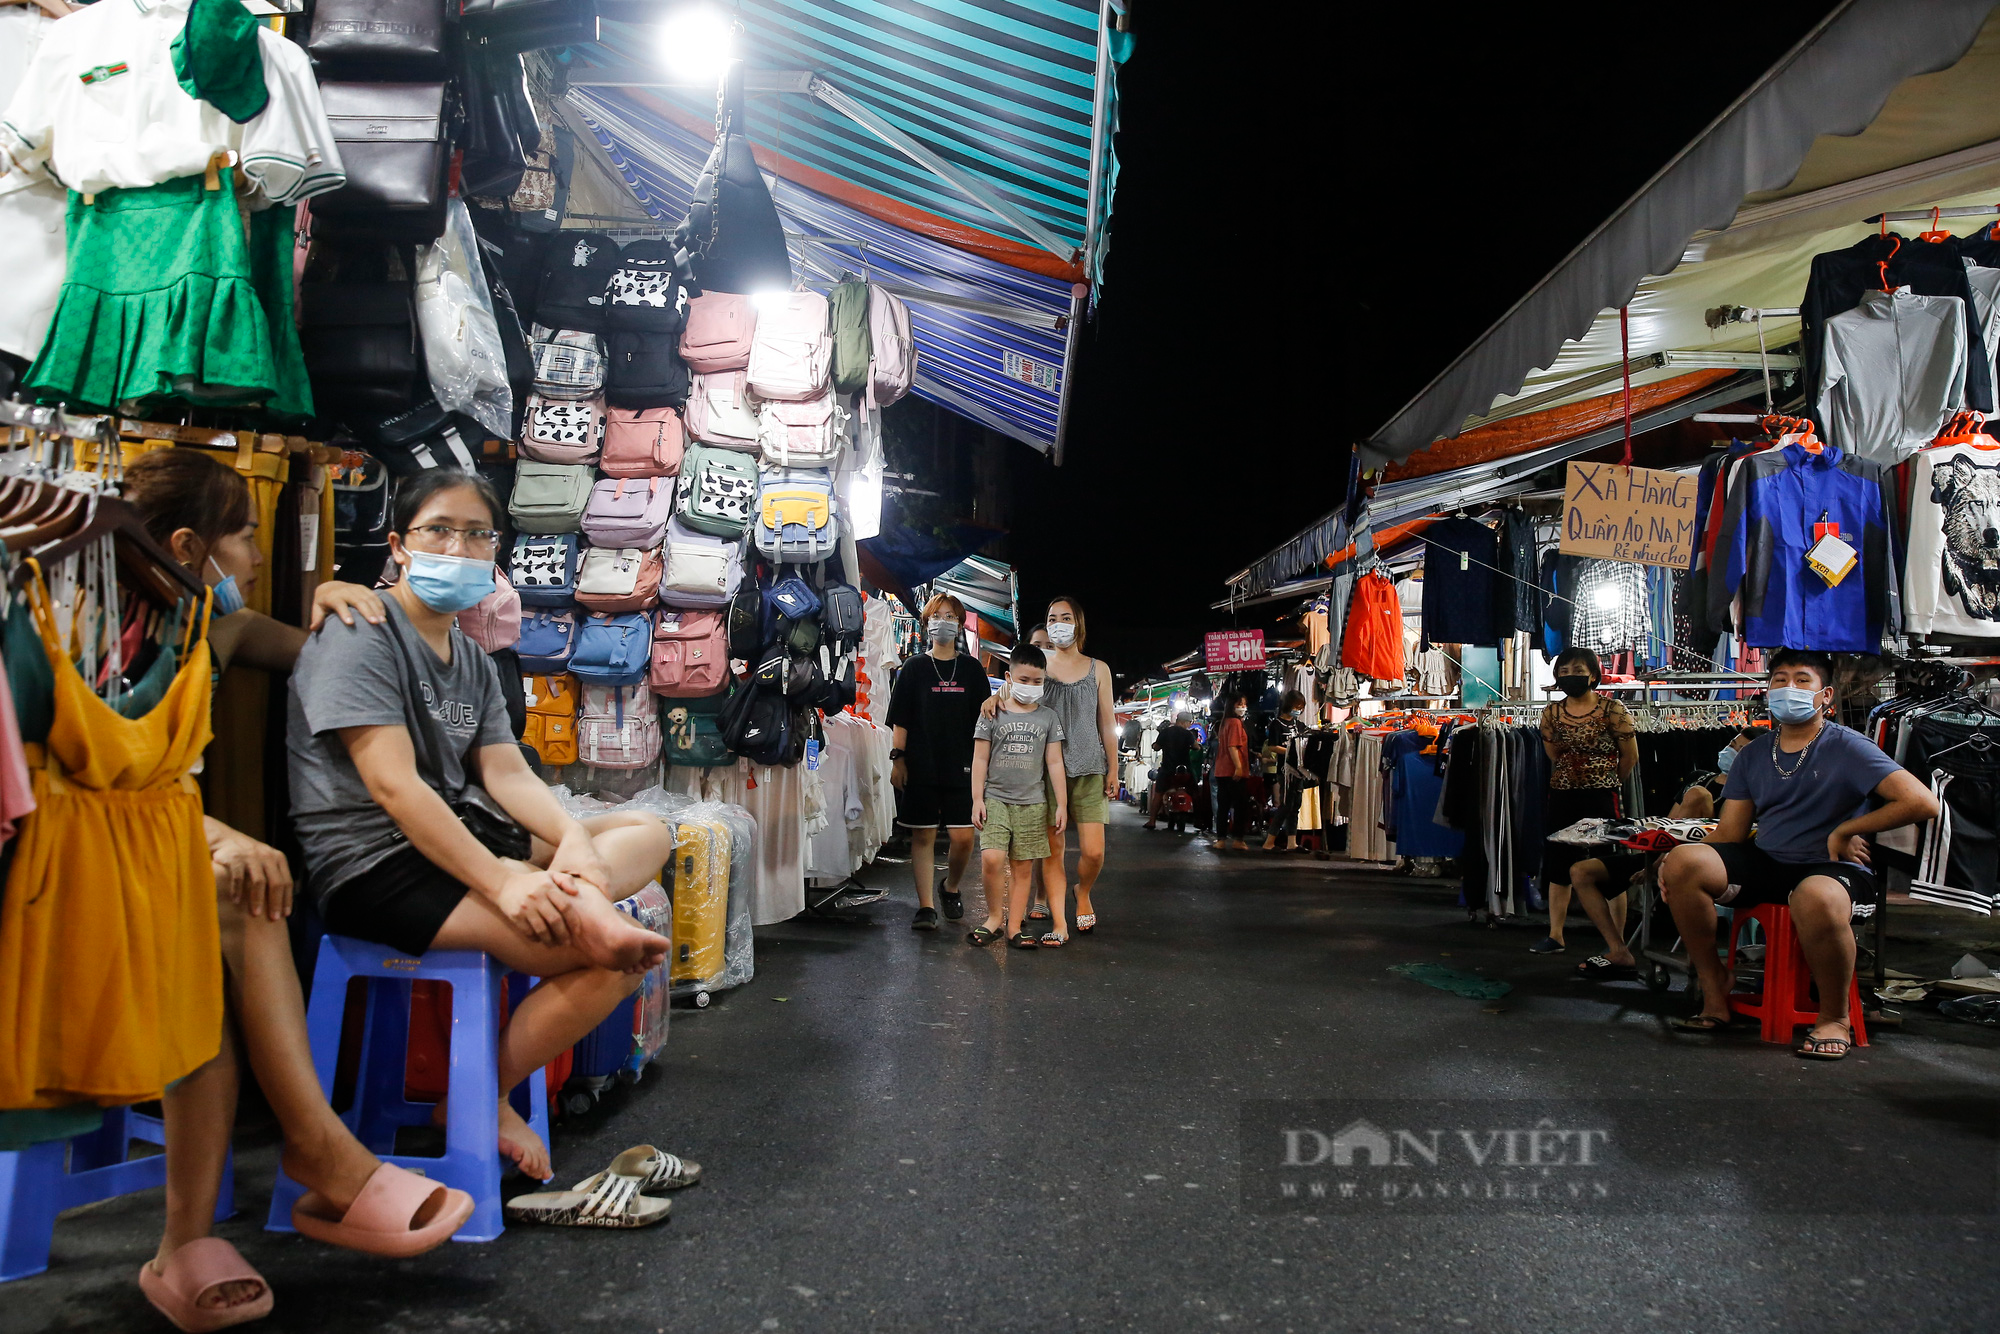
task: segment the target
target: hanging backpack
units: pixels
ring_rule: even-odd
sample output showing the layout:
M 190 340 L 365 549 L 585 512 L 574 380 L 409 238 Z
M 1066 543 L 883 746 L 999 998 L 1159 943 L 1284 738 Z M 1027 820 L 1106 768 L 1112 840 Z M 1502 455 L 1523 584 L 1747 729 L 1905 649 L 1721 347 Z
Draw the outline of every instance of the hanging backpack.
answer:
M 692 378 L 686 410 L 688 430 L 696 439 L 713 446 L 753 452 L 760 448 L 761 424 L 758 399 L 749 391 L 747 373 L 738 370 L 697 374 Z
M 534 368 L 533 390 L 545 398 L 578 399 L 597 397 L 603 388 L 606 368 L 602 344 L 596 333 L 578 330 L 541 330 L 532 345 Z
M 869 301 L 870 366 L 868 390 L 870 402 L 877 406 L 886 406 L 901 399 L 913 385 L 918 363 L 909 306 L 877 284 L 872 283 L 868 285 Z
M 515 541 L 511 563 L 511 581 L 523 605 L 535 607 L 567 607 L 573 602 L 580 559 L 580 541 L 576 534 L 523 536 Z
M 769 621 L 764 636 L 766 645 L 782 645 L 795 653 L 816 654 L 821 642 L 821 631 L 818 619 L 822 604 L 819 594 L 799 575 L 792 574 L 774 584 L 764 598 L 764 612 Z
M 606 292 L 618 263 L 619 249 L 611 237 L 589 232 L 565 233 L 551 236 L 543 251 L 543 269 L 534 320 L 552 329 L 601 332 L 607 327 Z
M 456 622 L 460 629 L 482 649 L 489 653 L 513 648 L 519 638 L 523 612 L 522 600 L 507 578 L 496 567 L 495 574 L 496 590 L 473 607 L 457 614 Z
M 605 478 L 594 483 L 582 520 L 582 530 L 594 546 L 654 549 L 664 540 L 667 522 L 673 510 L 674 484 L 670 479 L 656 478 Z
M 824 470 L 795 468 L 761 470 L 752 532 L 758 552 L 777 564 L 811 564 L 830 559 L 837 547 L 838 530 L 832 481 Z
M 665 608 L 655 620 L 648 684 L 661 697 L 678 698 L 711 696 L 723 690 L 728 682 L 728 645 L 721 612 L 684 610 Z
M 724 740 L 731 750 L 754 763 L 768 765 L 785 763 L 790 759 L 792 746 L 793 707 L 783 694 L 753 686 L 744 686 L 731 695 L 719 719 Z
M 811 291 L 789 293 L 783 308 L 760 310 L 748 368 L 749 388 L 761 398 L 793 400 L 813 398 L 827 389 L 832 344 L 827 329 L 828 309 L 825 297 Z
M 676 511 L 687 527 L 721 537 L 739 537 L 750 522 L 758 491 L 757 461 L 741 453 L 697 442 L 687 446 L 677 482 Z
M 726 706 L 728 697 L 716 694 L 702 699 L 674 699 L 661 705 L 661 723 L 663 738 L 663 756 L 669 765 L 685 767 L 716 767 L 735 763 L 737 757 L 731 752 L 723 737 L 720 725 L 720 714 Z
M 528 401 L 519 448 L 525 458 L 546 463 L 569 464 L 591 464 L 596 462 L 602 446 L 604 430 L 604 403 L 602 399 L 563 400 L 534 395 Z
M 828 294 L 832 346 L 831 375 L 833 388 L 841 394 L 855 394 L 867 388 L 871 355 L 870 320 L 870 284 L 856 280 L 835 284 Z
M 685 446 L 685 433 L 681 415 L 669 406 L 635 410 L 612 407 L 606 420 L 600 469 L 607 477 L 666 477 L 675 475 L 680 469 Z
M 665 606 L 685 608 L 721 608 L 729 605 L 743 577 L 741 540 L 724 539 L 688 528 L 678 515 L 668 523 L 665 566 L 659 596 Z
M 651 643 L 651 618 L 645 614 L 614 615 L 592 614 L 580 627 L 567 669 L 584 685 L 632 685 L 643 681 L 649 666 Z
M 680 359 L 673 339 L 665 334 L 614 332 L 608 338 L 606 397 L 610 405 L 627 408 L 679 407 L 687 401 L 690 380 L 687 369 Z
M 848 415 L 830 391 L 803 401 L 765 400 L 759 407 L 759 444 L 762 461 L 777 467 L 801 466 L 830 467 L 839 460 L 845 448 Z
M 747 295 L 710 291 L 692 299 L 680 338 L 680 356 L 691 371 L 699 373 L 726 372 L 748 367 L 757 321 L 757 311 Z
M 859 643 L 864 630 L 865 610 L 862 594 L 852 585 L 842 582 L 828 583 L 819 593 L 821 603 L 820 618 L 827 640 L 839 648 L 852 648 Z
M 591 547 L 586 554 L 577 577 L 576 602 L 590 612 L 622 614 L 649 610 L 657 601 L 664 560 L 659 549 Z
M 594 472 L 587 466 L 524 460 L 517 465 L 515 487 L 508 509 L 515 526 L 521 533 L 540 534 L 573 533 L 577 531 L 590 496 Z
M 765 606 L 766 592 L 757 578 L 747 572 L 728 606 L 727 621 L 728 650 L 731 658 L 747 662 L 754 659 L 766 640 L 768 628 Z
M 612 330 L 678 336 L 685 325 L 691 298 L 683 279 L 677 271 L 674 260 L 675 245 L 669 240 L 641 239 L 627 243 L 619 253 L 616 267 L 609 280 L 607 325 Z
M 385 464 L 370 455 L 354 454 L 360 465 L 344 469 L 330 485 L 334 495 L 335 572 L 347 581 L 371 587 L 390 557 L 387 536 L 392 522 L 393 479 Z
M 576 717 L 578 709 L 578 686 L 567 675 L 529 675 L 525 683 L 527 726 L 521 740 L 535 750 L 544 766 L 559 767 L 577 763 Z
M 560 674 L 566 671 L 575 649 L 577 635 L 576 616 L 572 611 L 538 608 L 524 612 L 520 635 L 515 646 L 525 672 L 544 674 Z
M 587 684 L 583 687 L 581 707 L 577 720 L 578 762 L 591 767 L 619 770 L 641 769 L 655 762 L 661 753 L 661 735 L 657 706 L 647 686 L 643 682 L 620 686 Z

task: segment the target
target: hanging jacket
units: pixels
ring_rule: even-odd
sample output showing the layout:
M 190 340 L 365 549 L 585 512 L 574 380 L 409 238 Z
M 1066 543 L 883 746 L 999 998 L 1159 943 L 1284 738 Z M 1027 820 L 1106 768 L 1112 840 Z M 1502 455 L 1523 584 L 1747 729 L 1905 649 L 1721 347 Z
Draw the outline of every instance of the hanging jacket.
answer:
M 1823 253 L 1813 258 L 1806 292 L 1800 303 L 1802 386 L 1807 404 L 1818 404 L 1822 387 L 1826 325 L 1832 318 L 1856 307 L 1866 291 L 1891 291 L 1907 285 L 1918 296 L 1953 296 L 1962 300 L 1968 347 L 1983 346 L 1974 297 L 1963 263 L 1964 237 L 1939 244 L 1891 234 L 1866 238 L 1845 249 Z M 1973 357 L 1966 371 L 1966 406 L 1989 413 L 1995 411 L 1992 366 L 1983 358 Z

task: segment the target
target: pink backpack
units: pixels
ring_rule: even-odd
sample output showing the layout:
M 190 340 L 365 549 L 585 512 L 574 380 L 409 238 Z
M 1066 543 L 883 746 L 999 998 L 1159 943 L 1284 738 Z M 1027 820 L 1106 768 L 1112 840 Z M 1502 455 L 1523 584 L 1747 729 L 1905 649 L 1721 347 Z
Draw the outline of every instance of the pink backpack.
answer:
M 721 612 L 665 609 L 656 618 L 648 682 L 656 696 L 680 698 L 707 697 L 721 692 L 728 678 L 728 646 L 725 620 Z
M 742 369 L 748 366 L 757 320 L 757 312 L 747 295 L 711 291 L 692 299 L 681 336 L 679 353 L 689 370 L 701 373 Z
M 641 409 L 611 409 L 606 423 L 600 470 L 608 477 L 650 477 L 673 476 L 678 472 L 685 447 L 685 431 L 680 414 L 670 406 Z
M 766 309 L 759 314 L 748 367 L 750 391 L 765 399 L 798 400 L 814 398 L 828 388 L 833 344 L 828 328 L 829 308 L 826 296 L 811 291 L 790 293 L 781 309 Z
M 595 462 L 603 443 L 605 406 L 602 397 L 578 400 L 549 399 L 537 394 L 530 396 L 524 416 L 519 450 L 525 457 L 538 462 L 560 464 L 589 464 Z
M 593 485 L 581 522 L 582 531 L 594 546 L 649 550 L 663 543 L 676 489 L 673 482 L 656 478 L 604 478 Z
M 777 467 L 806 466 L 831 466 L 839 459 L 846 442 L 847 412 L 836 404 L 831 390 L 815 398 L 801 401 L 768 400 L 761 404 L 759 442 L 763 461 Z
M 457 615 L 457 626 L 482 649 L 489 652 L 513 648 L 519 640 L 523 616 L 521 599 L 504 574 L 495 568 L 496 591 L 471 608 Z
M 747 372 L 739 370 L 693 375 L 686 411 L 688 432 L 699 441 L 724 448 L 751 451 L 758 449 L 759 431 L 758 401 L 749 390 Z
M 868 396 L 873 405 L 886 406 L 902 398 L 912 387 L 918 361 L 908 305 L 878 284 L 869 283 L 869 325 L 872 347 Z

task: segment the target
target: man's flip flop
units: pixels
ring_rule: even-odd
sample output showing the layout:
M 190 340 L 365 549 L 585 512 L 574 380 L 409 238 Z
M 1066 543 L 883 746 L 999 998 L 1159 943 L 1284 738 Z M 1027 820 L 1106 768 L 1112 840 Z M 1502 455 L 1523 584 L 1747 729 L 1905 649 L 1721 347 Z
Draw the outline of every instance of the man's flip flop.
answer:
M 672 1202 L 644 1195 L 641 1190 L 651 1170 L 651 1156 L 660 1152 L 647 1145 L 620 1153 L 608 1169 L 589 1179 L 592 1189 L 527 1194 L 508 1201 L 504 1209 L 508 1219 L 557 1226 L 633 1229 L 665 1221 L 669 1214 Z
M 446 1187 L 393 1164 L 383 1163 L 377 1168 L 343 1215 L 315 1190 L 305 1193 L 294 1206 L 291 1219 L 297 1231 L 314 1239 L 385 1258 L 406 1258 L 421 1254 L 447 1242 L 472 1214 L 476 1202 L 466 1192 Z M 443 1199 L 431 1221 L 418 1227 L 414 1221 L 423 1206 L 442 1192 Z
M 608 1169 L 574 1185 L 573 1191 L 586 1193 L 596 1190 L 609 1175 L 621 1172 L 639 1177 L 641 1192 L 652 1192 L 677 1190 L 700 1183 L 702 1170 L 700 1165 L 648 1145 L 642 1145 L 622 1152 Z
M 148 1301 L 183 1334 L 206 1334 L 261 1318 L 271 1313 L 275 1301 L 269 1284 L 229 1242 L 213 1236 L 188 1242 L 174 1252 L 163 1271 L 155 1271 L 150 1261 L 140 1269 L 139 1284 Z M 236 1282 L 254 1282 L 262 1285 L 263 1293 L 250 1301 L 212 1309 L 199 1306 L 201 1297 L 219 1285 Z

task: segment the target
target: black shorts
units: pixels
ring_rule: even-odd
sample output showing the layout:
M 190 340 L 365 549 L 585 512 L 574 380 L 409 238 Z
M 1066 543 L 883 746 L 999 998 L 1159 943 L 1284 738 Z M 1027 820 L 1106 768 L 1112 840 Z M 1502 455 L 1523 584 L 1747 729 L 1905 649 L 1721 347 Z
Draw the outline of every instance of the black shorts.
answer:
M 320 895 L 322 920 L 328 932 L 387 945 L 413 957 L 423 955 L 469 888 L 406 843 L 364 872 Z M 461 820 L 494 855 L 524 861 L 530 848 L 520 831 L 497 830 L 479 820 Z
M 1853 917 L 1871 917 L 1880 903 L 1878 881 L 1869 869 L 1847 863 L 1829 862 L 1799 864 L 1779 862 L 1752 843 L 1708 844 L 1722 859 L 1728 875 L 1728 888 L 1717 903 L 1734 908 L 1770 904 L 1787 905 L 1791 894 L 1805 878 L 1824 875 L 1844 886 L 1853 905 Z
M 897 823 L 911 829 L 935 828 L 941 825 L 949 828 L 972 827 L 972 796 L 969 781 L 963 786 L 946 787 L 909 785 L 897 792 Z

